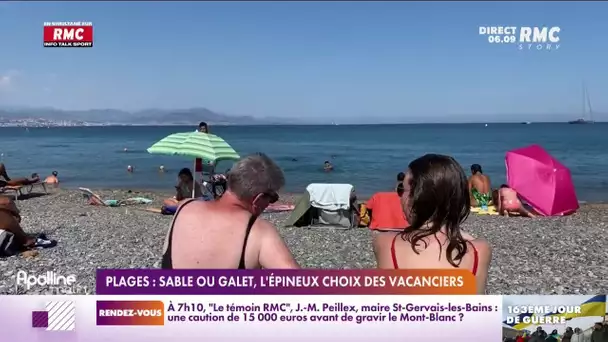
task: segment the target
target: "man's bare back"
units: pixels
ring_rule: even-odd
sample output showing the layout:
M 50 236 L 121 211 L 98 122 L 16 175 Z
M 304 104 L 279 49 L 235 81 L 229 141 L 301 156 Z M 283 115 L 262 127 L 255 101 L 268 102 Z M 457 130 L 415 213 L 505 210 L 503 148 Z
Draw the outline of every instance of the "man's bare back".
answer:
M 491 182 L 489 177 L 483 174 L 474 174 L 476 175 L 472 175 L 469 179 L 470 188 L 478 189 L 477 190 L 477 191 L 483 194 L 487 194 L 491 192 Z
M 277 191 L 284 185 L 284 176 L 281 169 L 269 158 L 261 153 L 240 159 L 229 172 L 226 191 L 219 200 L 208 202 L 197 200 L 189 200 L 182 202 L 175 215 L 173 223 L 166 240 L 163 258 L 163 268 L 170 269 L 201 268 L 212 269 L 299 268 L 293 257 L 275 227 L 260 216 L 270 203 L 275 203 L 279 198 Z
M 245 242 L 245 237 L 248 223 L 252 215 L 237 207 L 232 208 L 216 202 L 193 201 L 184 207 L 175 221 L 175 227 L 179 228 L 174 231 L 173 238 L 172 260 L 175 268 L 238 269 Z M 258 217 L 252 227 L 246 243 L 244 254 L 245 268 L 249 269 L 262 268 L 298 268 L 298 267 L 275 227 L 263 218 Z
M 489 205 L 492 200 L 492 193 L 491 182 L 489 177 L 483 174 L 482 167 L 478 164 L 472 164 L 471 167 L 471 176 L 468 181 L 469 192 L 471 205 L 475 207 Z

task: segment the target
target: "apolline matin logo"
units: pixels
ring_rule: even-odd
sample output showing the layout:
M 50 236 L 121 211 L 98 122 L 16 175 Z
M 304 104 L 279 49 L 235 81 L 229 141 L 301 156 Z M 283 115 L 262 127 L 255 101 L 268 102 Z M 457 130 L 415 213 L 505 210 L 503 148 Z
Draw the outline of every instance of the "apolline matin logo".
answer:
M 561 28 L 559 26 L 545 27 L 489 26 L 479 26 L 479 35 L 487 37 L 488 44 L 504 44 L 515 45 L 518 50 L 539 50 L 552 51 L 559 50 L 561 46 L 560 37 Z
M 73 274 L 65 276 L 52 271 L 48 271 L 42 274 L 30 274 L 22 270 L 17 272 L 16 281 L 16 286 L 17 290 L 22 289 L 28 291 L 33 288 L 38 287 L 47 292 L 46 294 L 58 295 L 67 294 L 90 294 L 88 287 L 79 285 L 77 283 L 77 277 Z

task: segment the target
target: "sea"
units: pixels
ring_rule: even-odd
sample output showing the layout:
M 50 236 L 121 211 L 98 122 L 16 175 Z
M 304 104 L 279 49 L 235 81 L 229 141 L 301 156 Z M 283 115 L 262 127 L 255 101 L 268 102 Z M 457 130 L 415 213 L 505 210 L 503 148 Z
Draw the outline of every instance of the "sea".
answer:
M 241 155 L 262 151 L 275 160 L 284 170 L 286 177 L 286 192 L 301 192 L 309 183 L 349 183 L 354 185 L 358 194 L 365 196 L 394 187 L 397 173 L 406 170 L 409 162 L 425 153 L 439 153 L 454 156 L 468 173 L 471 164 L 478 162 L 496 187 L 505 182 L 505 153 L 509 150 L 538 143 L 570 169 L 575 183 L 579 200 L 590 202 L 608 202 L 608 124 L 572 125 L 555 123 L 509 124 L 482 124 L 345 125 L 317 126 L 211 126 L 211 132 L 223 138 Z M 11 177 L 26 176 L 35 172 L 43 176 L 57 170 L 63 187 L 114 188 L 138 190 L 146 189 L 172 191 L 179 169 L 193 166 L 193 161 L 185 157 L 150 155 L 146 149 L 167 135 L 178 132 L 192 132 L 197 128 L 193 126 L 121 126 L 36 128 L 8 127 L 0 128 L 0 160 L 6 165 Z M 334 165 L 335 171 L 327 174 L 321 170 L 326 159 Z M 231 162 L 221 162 L 216 170 L 222 171 L 230 167 Z M 126 172 L 128 164 L 134 167 L 135 173 Z M 162 164 L 166 173 L 157 172 Z

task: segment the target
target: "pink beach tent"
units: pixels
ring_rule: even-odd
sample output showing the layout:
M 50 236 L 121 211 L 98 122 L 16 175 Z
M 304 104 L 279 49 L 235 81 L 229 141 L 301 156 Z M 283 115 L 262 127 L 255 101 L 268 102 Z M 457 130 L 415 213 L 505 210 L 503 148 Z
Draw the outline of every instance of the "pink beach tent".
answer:
M 540 214 L 547 216 L 555 216 L 572 214 L 578 209 L 579 205 L 571 175 L 570 170 L 554 158 L 539 145 L 530 145 L 530 146 L 513 150 L 507 152 L 505 160 L 506 164 L 508 185 L 513 189 Z

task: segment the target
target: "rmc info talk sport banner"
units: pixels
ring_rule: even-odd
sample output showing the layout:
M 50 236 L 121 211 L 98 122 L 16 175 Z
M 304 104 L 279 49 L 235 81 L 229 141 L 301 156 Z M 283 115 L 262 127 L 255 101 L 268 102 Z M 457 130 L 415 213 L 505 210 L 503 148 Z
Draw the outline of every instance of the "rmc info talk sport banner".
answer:
M 85 341 L 89 342 L 102 341 L 179 341 L 190 339 L 209 341 L 371 341 L 455 341 L 527 341 L 542 335 L 544 340 L 555 336 L 559 342 L 574 328 L 585 342 L 608 331 L 606 323 L 606 295 L 544 296 L 503 296 L 475 295 L 475 279 L 470 272 L 459 270 L 247 270 L 97 270 L 96 295 L 0 296 L 0 341 Z M 58 292 L 70 293 L 70 286 L 76 286 L 75 280 L 51 273 L 20 279 L 20 286 L 35 286 L 44 282 L 54 285 Z

